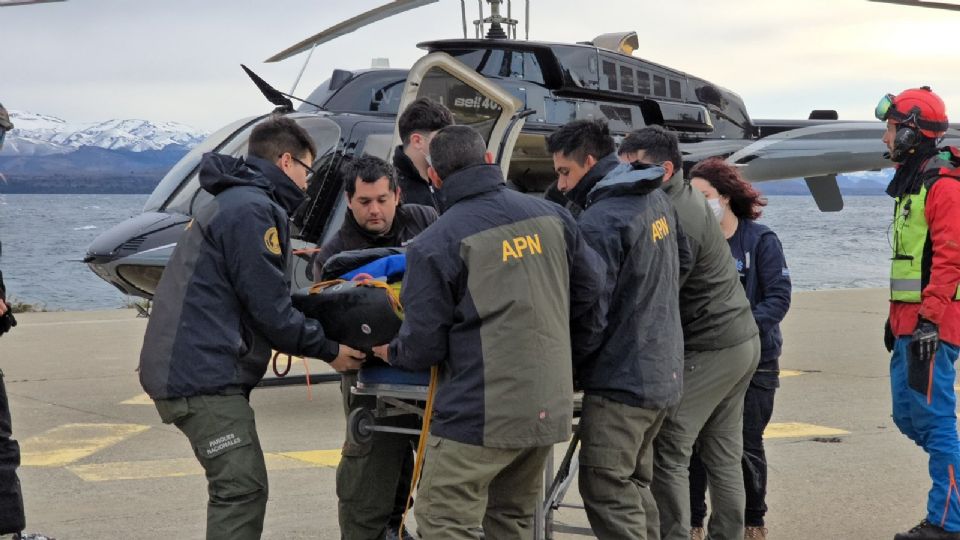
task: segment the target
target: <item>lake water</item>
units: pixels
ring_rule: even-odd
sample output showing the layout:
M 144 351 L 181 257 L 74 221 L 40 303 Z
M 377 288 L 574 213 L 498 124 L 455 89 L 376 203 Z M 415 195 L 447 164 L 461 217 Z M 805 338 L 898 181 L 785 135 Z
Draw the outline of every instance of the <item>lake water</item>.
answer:
M 89 244 L 100 234 L 114 225 L 139 213 L 148 195 L 0 195 L 0 265 L 10 296 L 17 301 L 42 304 L 48 309 L 79 310 L 105 309 L 122 307 L 132 300 L 93 274 L 81 261 Z M 892 201 L 886 197 L 845 197 L 845 210 L 838 213 L 820 213 L 810 196 L 771 196 L 761 221 L 776 231 L 783 243 L 795 290 L 872 287 L 887 286 L 890 252 L 888 235 L 892 214 Z

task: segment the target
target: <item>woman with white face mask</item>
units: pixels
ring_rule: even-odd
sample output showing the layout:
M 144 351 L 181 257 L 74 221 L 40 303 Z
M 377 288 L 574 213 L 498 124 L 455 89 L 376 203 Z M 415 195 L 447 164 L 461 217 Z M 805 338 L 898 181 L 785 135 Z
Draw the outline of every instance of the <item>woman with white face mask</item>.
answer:
M 743 472 L 746 497 L 744 539 L 765 539 L 767 530 L 764 525 L 767 467 L 762 436 L 772 414 L 775 390 L 779 385 L 779 358 L 782 342 L 779 326 L 790 305 L 791 283 L 781 244 L 774 232 L 757 221 L 766 202 L 750 183 L 741 178 L 736 168 L 719 158 L 710 158 L 697 164 L 689 173 L 691 185 L 705 196 L 726 238 L 760 332 L 761 344 L 761 361 L 745 395 L 743 430 Z M 691 539 L 705 539 L 704 520 L 706 513 L 705 494 L 710 474 L 694 449 L 690 467 L 691 517 Z

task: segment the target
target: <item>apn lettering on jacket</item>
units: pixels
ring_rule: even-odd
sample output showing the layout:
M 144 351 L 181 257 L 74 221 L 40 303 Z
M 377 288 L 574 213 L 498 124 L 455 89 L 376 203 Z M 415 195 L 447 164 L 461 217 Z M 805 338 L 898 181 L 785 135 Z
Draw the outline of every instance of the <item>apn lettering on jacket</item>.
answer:
M 522 259 L 525 255 L 525 251 L 530 255 L 538 255 L 542 254 L 542 249 L 539 234 L 514 237 L 512 240 L 502 240 L 502 262 L 506 262 L 511 258 Z
M 651 225 L 652 235 L 652 239 L 654 243 L 665 238 L 669 235 L 670 231 L 666 216 L 661 216 L 660 218 L 654 221 Z

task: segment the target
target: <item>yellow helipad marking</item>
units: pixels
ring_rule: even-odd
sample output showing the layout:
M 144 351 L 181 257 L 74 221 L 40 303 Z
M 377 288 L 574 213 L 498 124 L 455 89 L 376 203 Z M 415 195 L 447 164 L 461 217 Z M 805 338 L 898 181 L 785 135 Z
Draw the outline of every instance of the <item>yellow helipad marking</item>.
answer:
M 46 467 L 57 467 L 67 465 L 149 429 L 148 425 L 128 424 L 84 424 L 80 423 L 59 426 L 39 435 L 21 441 L 21 464 L 25 466 Z
M 153 405 L 154 403 L 152 399 L 146 394 L 142 393 L 134 397 L 121 402 L 121 404 L 134 405 Z
M 780 438 L 799 437 L 822 436 L 832 436 L 849 434 L 849 432 L 844 430 L 811 424 L 791 422 L 792 423 L 769 423 L 764 433 L 764 438 Z
M 67 468 L 83 480 L 92 482 L 126 480 L 141 480 L 203 475 L 203 469 L 195 458 L 176 458 L 178 459 L 154 460 L 68 466 Z M 313 464 L 276 453 L 265 453 L 266 468 L 271 471 L 312 468 Z
M 335 467 L 339 464 L 341 456 L 341 449 L 334 450 L 325 450 L 286 452 L 281 453 L 281 455 L 315 465 L 327 467 Z
M 796 370 L 781 370 L 779 374 L 780 379 L 781 378 L 798 376 L 806 373 L 804 371 Z

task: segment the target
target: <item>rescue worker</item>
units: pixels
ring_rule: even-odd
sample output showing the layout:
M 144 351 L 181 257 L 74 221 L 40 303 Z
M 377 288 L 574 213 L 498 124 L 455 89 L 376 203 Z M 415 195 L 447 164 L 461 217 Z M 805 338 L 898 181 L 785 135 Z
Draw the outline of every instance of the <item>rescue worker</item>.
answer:
M 25 513 L 21 485 L 16 470 L 20 463 L 20 450 L 18 442 L 12 438 L 12 421 L 9 402 L 6 391 L 2 369 L 0 369 L 0 539 L 21 540 L 55 540 L 42 534 L 21 532 L 25 526 Z M 11 330 L 17 323 L 7 299 L 2 273 L 0 271 L 0 336 Z M 5 108 L 0 103 L 0 149 L 2 149 L 6 134 L 14 127 Z
M 346 540 L 375 540 L 396 538 L 409 493 L 413 468 L 413 453 L 417 440 L 415 436 L 375 432 L 371 441 L 363 445 L 344 443 L 336 479 L 339 520 L 342 538 Z M 400 204 L 401 191 L 398 186 L 396 171 L 389 163 L 377 157 L 364 155 L 346 167 L 344 174 L 348 211 L 340 231 L 322 247 L 318 254 L 315 275 L 319 276 L 322 265 L 328 258 L 342 251 L 379 247 L 401 247 L 437 219 L 437 214 L 433 207 L 411 204 Z M 341 387 L 346 415 L 355 407 L 376 408 L 376 399 L 370 396 L 352 396 L 350 389 L 356 382 L 356 372 L 348 372 L 341 375 Z M 416 429 L 420 428 L 420 418 L 411 414 L 380 419 L 379 424 Z
M 652 477 L 652 444 L 669 407 L 680 401 L 683 360 L 683 339 L 679 307 L 679 279 L 682 267 L 692 264 L 678 225 L 677 213 L 661 188 L 666 171 L 661 165 L 619 164 L 608 126 L 604 121 L 580 120 L 566 124 L 547 138 L 547 151 L 552 154 L 558 190 L 582 210 L 577 221 L 587 243 L 597 251 L 606 264 L 605 296 L 612 298 L 602 345 L 594 356 L 575 365 L 575 375 L 584 393 L 580 424 L 579 487 L 590 524 L 597 538 L 636 539 L 656 538 L 658 522 L 650 488 Z
M 680 309 L 684 340 L 683 396 L 669 411 L 654 444 L 654 469 L 652 489 L 660 515 L 660 537 L 664 540 L 690 540 L 690 504 L 688 467 L 694 444 L 699 438 L 699 452 L 707 471 L 714 503 L 709 529 L 710 538 L 716 540 L 743 538 L 745 498 L 741 465 L 744 396 L 759 362 L 760 348 L 758 329 L 725 240 L 714 215 L 703 195 L 694 189 L 683 178 L 682 160 L 676 135 L 657 125 L 630 133 L 622 142 L 618 152 L 622 162 L 661 165 L 666 171 L 663 187 L 677 209 L 680 225 L 688 242 L 695 263 L 680 277 Z
M 427 171 L 437 191 L 442 216 L 408 245 L 407 270 L 401 294 L 405 318 L 399 334 L 388 346 L 376 346 L 375 353 L 399 368 L 419 370 L 439 365 L 439 380 L 417 503 L 418 532 L 424 540 L 474 540 L 481 525 L 487 539 L 532 539 L 544 463 L 552 445 L 567 440 L 571 434 L 573 391 L 571 364 L 592 353 L 604 325 L 602 291 L 604 266 L 597 254 L 587 247 L 570 213 L 552 203 L 509 190 L 481 135 L 469 126 L 450 126 L 439 131 L 430 144 L 431 168 Z
M 163 423 L 172 423 L 186 435 L 208 479 L 207 539 L 260 539 L 267 502 L 267 473 L 248 395 L 265 374 L 272 348 L 291 354 L 320 358 L 339 371 L 359 368 L 365 354 L 327 339 L 320 325 L 293 308 L 285 270 L 290 252 L 288 215 L 302 202 L 316 148 L 305 130 L 287 117 L 273 115 L 252 130 L 246 159 L 208 152 L 202 159 L 199 184 L 215 198 L 197 210 L 179 241 L 159 283 L 141 351 L 139 370 L 141 384 L 156 406 Z
M 776 389 L 779 385 L 779 358 L 782 346 L 782 336 L 779 325 L 786 315 L 791 301 L 791 282 L 781 243 L 774 232 L 757 221 L 766 202 L 750 183 L 744 180 L 733 165 L 717 157 L 706 159 L 692 168 L 689 174 L 692 186 L 703 194 L 717 218 L 727 242 L 760 332 L 761 346 L 761 361 L 749 384 L 744 398 L 742 466 L 746 499 L 744 539 L 765 539 L 768 534 L 763 522 L 766 511 L 767 462 L 763 444 L 763 434 L 772 414 Z M 708 483 L 707 473 L 695 446 L 690 466 L 691 540 L 703 540 L 706 536 L 704 525 L 707 509 L 705 498 Z
M 393 164 L 396 169 L 403 202 L 408 203 L 438 207 L 431 189 L 430 181 L 427 177 L 428 164 L 426 158 L 429 153 L 430 141 L 437 131 L 454 123 L 452 114 L 445 106 L 424 96 L 416 100 L 405 109 L 398 119 L 398 129 L 402 144 L 394 150 Z
M 955 379 L 960 333 L 960 291 L 960 215 L 960 150 L 953 148 L 938 150 L 937 143 L 947 130 L 948 122 L 944 103 L 928 86 L 906 90 L 896 96 L 884 95 L 876 109 L 877 118 L 887 123 L 883 140 L 896 167 L 896 173 L 885 191 L 896 200 L 893 228 L 890 305 L 886 345 L 893 352 L 890 364 L 893 418 L 899 430 L 927 452 L 932 486 L 929 492 L 925 518 L 909 532 L 895 534 L 895 540 L 960 540 L 960 492 L 956 484 L 960 469 L 960 447 L 957 430 Z

